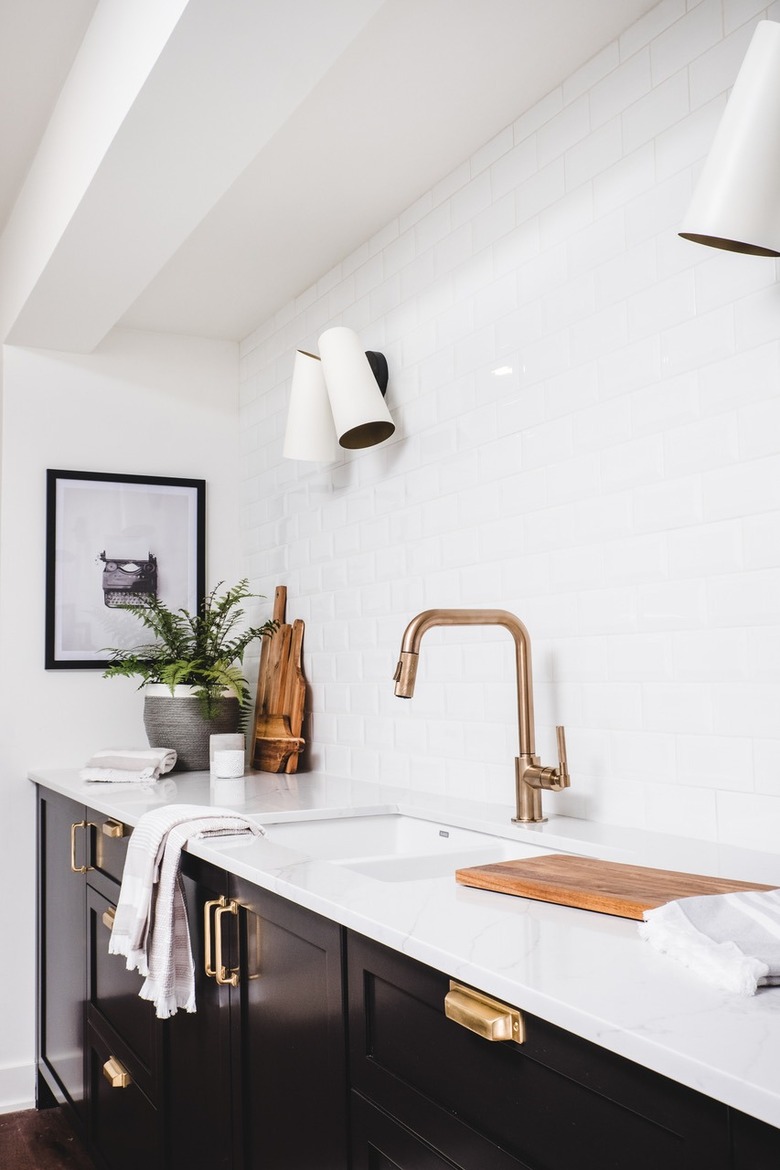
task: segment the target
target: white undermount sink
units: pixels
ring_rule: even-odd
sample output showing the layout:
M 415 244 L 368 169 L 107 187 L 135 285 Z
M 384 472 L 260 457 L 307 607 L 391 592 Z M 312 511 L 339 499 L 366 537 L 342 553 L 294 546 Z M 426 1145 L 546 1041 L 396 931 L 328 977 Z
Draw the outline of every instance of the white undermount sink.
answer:
M 457 868 L 519 858 L 542 855 L 551 851 L 490 834 L 398 813 L 291 822 L 267 826 L 267 838 L 270 842 L 358 872 L 380 881 L 401 882 L 452 875 Z

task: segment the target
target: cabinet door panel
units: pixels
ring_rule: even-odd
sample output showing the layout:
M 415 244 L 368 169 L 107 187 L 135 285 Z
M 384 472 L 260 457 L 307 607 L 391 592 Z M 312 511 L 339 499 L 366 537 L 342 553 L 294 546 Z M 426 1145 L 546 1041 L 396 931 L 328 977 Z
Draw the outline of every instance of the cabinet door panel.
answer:
M 344 1034 L 341 930 L 334 923 L 238 879 L 231 879 L 231 894 L 241 907 L 237 925 L 240 941 L 240 980 L 234 992 L 231 1013 L 235 1050 L 240 1052 L 240 1117 L 237 1121 L 239 1166 L 244 1170 L 344 1170 L 346 1163 L 346 1064 Z
M 229 988 L 218 986 L 205 972 L 204 907 L 227 893 L 224 872 L 187 854 L 182 854 L 182 873 L 195 969 L 196 1013 L 180 1011 L 169 1020 L 168 1075 L 168 1170 L 231 1170 L 233 1155 Z
M 88 828 L 71 829 L 85 820 L 85 807 L 61 796 L 39 790 L 38 815 L 39 880 L 38 901 L 39 929 L 38 962 L 39 1002 L 39 1055 L 57 1099 L 67 1101 L 83 1119 L 85 1087 L 84 1046 L 86 978 L 85 906 L 86 886 L 84 874 L 72 871 L 72 859 L 78 867 L 88 864 L 91 844 Z M 75 860 L 71 855 L 71 841 L 75 848 Z

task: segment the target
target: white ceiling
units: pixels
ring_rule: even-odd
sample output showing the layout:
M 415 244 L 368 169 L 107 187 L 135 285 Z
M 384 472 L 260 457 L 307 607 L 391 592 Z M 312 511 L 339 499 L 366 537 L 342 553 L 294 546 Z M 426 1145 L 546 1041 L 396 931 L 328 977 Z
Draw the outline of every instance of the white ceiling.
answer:
M 0 232 L 4 226 L 31 162 L 58 96 L 97 4 L 97 0 L 0 0 L 0 190 Z
M 240 339 L 415 200 L 652 7 L 654 0 L 327 0 L 251 0 L 249 20 L 241 30 L 225 16 L 224 0 L 191 0 L 117 134 L 50 264 L 45 267 L 8 339 L 17 343 L 62 348 L 91 348 L 114 322 L 135 328 Z M 8 216 L 96 0 L 0 0 L 0 226 Z M 176 128 L 175 152 L 163 137 L 148 146 L 168 118 Z M 132 195 L 116 219 L 117 188 L 127 191 L 132 174 Z M 90 268 L 90 257 L 110 251 L 110 260 Z

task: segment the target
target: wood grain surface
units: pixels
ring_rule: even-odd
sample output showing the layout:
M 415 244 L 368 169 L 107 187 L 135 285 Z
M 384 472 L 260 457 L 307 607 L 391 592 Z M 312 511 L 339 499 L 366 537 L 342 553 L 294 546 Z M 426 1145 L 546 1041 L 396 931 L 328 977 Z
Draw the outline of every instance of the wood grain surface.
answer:
M 768 890 L 776 887 L 759 884 L 558 854 L 503 862 L 456 870 L 456 879 L 459 883 L 487 890 L 640 920 L 644 911 L 679 898 L 748 890 Z
M 304 623 L 297 619 L 291 626 L 285 622 L 287 590 L 285 586 L 277 586 L 275 593 L 273 617 L 280 624 L 273 636 L 263 639 L 258 676 L 252 759 L 253 766 L 263 771 L 293 773 L 297 770 L 299 755 L 306 743 L 301 734 L 304 712 L 306 686 L 301 664 Z

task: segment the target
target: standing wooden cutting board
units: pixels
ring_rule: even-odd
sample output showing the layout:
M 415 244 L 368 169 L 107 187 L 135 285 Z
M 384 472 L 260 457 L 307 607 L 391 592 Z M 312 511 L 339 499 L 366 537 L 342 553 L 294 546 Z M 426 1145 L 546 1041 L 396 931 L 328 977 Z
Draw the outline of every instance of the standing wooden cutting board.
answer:
M 301 664 L 304 623 L 298 619 L 291 625 L 285 624 L 287 587 L 278 585 L 275 592 L 273 617 L 279 624 L 274 634 L 263 641 L 259 668 L 254 727 L 252 765 L 260 770 L 277 773 L 294 773 L 297 769 L 299 756 L 305 745 L 301 733 L 303 721 L 306 686 Z
M 753 883 L 617 863 L 567 855 L 552 854 L 539 857 L 460 869 L 456 871 L 456 880 L 462 884 L 513 895 L 640 920 L 644 911 L 683 897 L 751 890 L 769 890 L 777 887 Z

